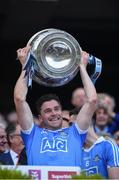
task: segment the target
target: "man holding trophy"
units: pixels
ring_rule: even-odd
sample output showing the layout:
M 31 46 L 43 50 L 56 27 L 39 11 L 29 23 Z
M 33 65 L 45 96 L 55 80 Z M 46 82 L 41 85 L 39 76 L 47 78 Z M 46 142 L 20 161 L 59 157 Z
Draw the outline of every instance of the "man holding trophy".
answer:
M 39 117 L 43 121 L 44 127 L 38 127 L 34 124 L 33 120 L 33 116 L 29 106 L 26 100 L 28 89 L 28 83 L 27 85 L 28 76 L 26 74 L 25 64 L 28 57 L 29 52 L 32 51 L 32 47 L 28 45 L 25 48 L 17 50 L 17 56 L 22 65 L 22 71 L 20 76 L 16 84 L 14 92 L 14 100 L 18 117 L 22 130 L 22 136 L 25 144 L 28 161 L 28 165 L 55 166 L 74 166 L 81 167 L 82 155 L 82 147 L 86 137 L 87 131 L 96 108 L 97 98 L 97 94 L 94 85 L 91 80 L 88 74 L 86 69 L 88 62 L 89 54 L 81 50 L 80 51 L 80 61 L 77 62 L 77 66 L 80 71 L 80 75 L 87 98 L 87 100 L 80 110 L 77 117 L 76 121 L 73 125 L 68 128 L 62 128 L 62 108 L 59 100 L 57 96 L 52 94 L 42 96 L 38 101 L 37 106 Z M 52 64 L 52 68 L 49 68 L 49 70 L 56 68 L 57 73 L 62 67 L 62 63 L 57 61 L 63 60 L 61 61 L 64 62 L 63 55 L 66 60 L 64 64 L 66 65 L 70 60 L 69 56 L 71 51 L 65 41 L 64 44 L 59 38 L 54 42 L 50 42 L 45 50 L 45 52 L 43 51 L 46 60 L 46 64 Z M 59 85 L 62 85 L 62 81 L 59 77 L 56 81 L 51 78 L 45 78 L 44 82 L 47 84 L 47 82 L 51 85 L 55 82 L 57 87 L 59 79 Z M 39 80 L 42 81 L 41 84 L 43 84 L 43 80 Z M 66 82 L 67 77 L 64 81 Z M 56 64 L 58 63 L 58 67 Z M 38 81 L 38 75 L 37 78 Z

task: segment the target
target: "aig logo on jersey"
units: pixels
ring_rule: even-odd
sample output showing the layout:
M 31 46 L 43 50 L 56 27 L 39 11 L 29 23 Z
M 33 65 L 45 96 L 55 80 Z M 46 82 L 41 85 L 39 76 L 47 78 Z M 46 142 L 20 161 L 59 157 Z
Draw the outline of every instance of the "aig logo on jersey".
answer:
M 57 152 L 62 151 L 63 152 L 67 152 L 67 140 L 65 139 L 57 138 L 53 139 L 55 138 L 49 139 L 46 137 L 44 139 L 43 137 L 41 144 L 41 148 L 40 153 L 49 152 L 47 151 L 52 152 Z

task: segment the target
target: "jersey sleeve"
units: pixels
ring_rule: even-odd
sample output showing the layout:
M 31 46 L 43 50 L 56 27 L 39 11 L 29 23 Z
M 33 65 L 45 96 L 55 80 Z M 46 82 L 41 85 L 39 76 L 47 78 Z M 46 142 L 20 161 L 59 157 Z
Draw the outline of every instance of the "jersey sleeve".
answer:
M 86 138 L 88 129 L 86 130 L 81 130 L 76 122 L 75 124 L 74 122 L 74 126 L 73 124 L 75 132 L 80 139 L 81 141 L 81 142 L 82 147 L 84 143 Z
M 106 153 L 105 151 L 106 154 L 107 168 L 114 167 L 119 167 L 119 148 L 116 144 L 116 143 L 110 140 L 107 140 L 105 146 L 106 144 Z

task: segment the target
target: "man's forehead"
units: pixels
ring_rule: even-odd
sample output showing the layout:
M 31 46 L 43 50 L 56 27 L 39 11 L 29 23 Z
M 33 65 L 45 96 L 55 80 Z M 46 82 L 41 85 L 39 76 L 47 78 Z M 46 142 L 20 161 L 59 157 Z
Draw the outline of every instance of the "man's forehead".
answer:
M 107 114 L 108 114 L 108 113 L 107 109 L 103 107 L 99 107 L 97 110 L 97 112 L 101 113 L 100 112 Z
M 46 101 L 42 104 L 41 108 L 43 109 L 44 108 L 49 108 L 57 106 L 61 106 L 60 105 L 56 100 L 49 100 L 51 101 Z

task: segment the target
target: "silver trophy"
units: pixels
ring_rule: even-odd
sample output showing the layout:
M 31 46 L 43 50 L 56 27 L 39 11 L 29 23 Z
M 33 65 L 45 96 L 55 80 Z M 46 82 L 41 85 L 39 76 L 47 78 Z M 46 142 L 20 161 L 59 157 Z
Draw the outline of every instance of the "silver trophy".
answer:
M 51 29 L 46 29 L 39 32 L 32 36 L 28 42 L 27 45 L 31 45 L 31 51 L 30 51 L 34 58 L 33 68 L 32 79 L 42 85 L 53 87 L 61 86 L 67 83 L 73 79 L 76 75 L 78 73 L 79 69 L 78 63 L 80 62 L 81 56 L 81 48 L 79 44 L 75 38 L 67 32 L 57 29 L 49 28 Z

